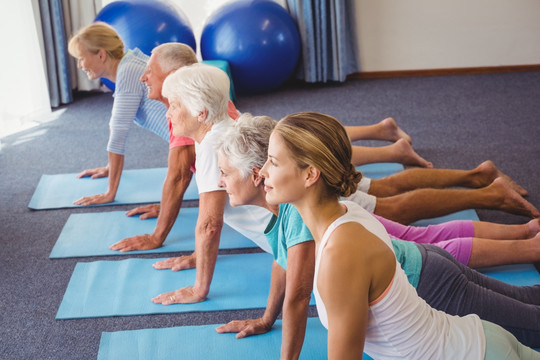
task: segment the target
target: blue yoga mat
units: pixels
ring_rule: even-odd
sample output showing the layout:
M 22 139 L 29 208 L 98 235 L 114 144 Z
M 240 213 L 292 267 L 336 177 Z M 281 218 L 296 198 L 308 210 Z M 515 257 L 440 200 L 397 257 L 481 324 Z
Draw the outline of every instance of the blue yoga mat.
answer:
M 83 196 L 102 193 L 106 191 L 108 183 L 108 178 L 92 179 L 88 177 L 80 179 L 74 174 L 42 175 L 30 202 L 28 207 L 35 210 L 80 207 L 72 203 Z M 115 202 L 97 205 L 97 206 L 161 202 L 162 186 L 167 172 L 166 168 L 145 169 L 125 170 L 124 169 Z M 403 170 L 403 165 L 394 163 L 378 163 L 358 167 L 369 177 L 376 178 Z M 184 196 L 184 200 L 198 200 L 199 196 L 195 180 L 193 178 Z
M 92 179 L 88 177 L 79 179 L 76 173 L 71 174 L 42 175 L 37 187 L 28 206 L 30 208 L 36 210 L 65 208 L 80 207 L 72 203 L 82 197 L 106 192 L 108 184 L 108 178 Z M 114 202 L 100 205 L 134 204 L 160 202 L 163 184 L 166 174 L 167 168 L 146 169 L 124 170 L 121 179 L 116 198 Z M 196 182 L 193 178 L 184 196 L 184 200 L 195 200 L 199 198 Z
M 517 264 L 515 265 L 509 265 L 489 267 L 478 269 L 481 272 L 491 277 L 507 283 L 519 286 L 540 285 L 540 275 L 534 265 L 530 264 Z
M 161 293 L 171 291 L 194 284 L 195 273 L 194 269 L 177 272 L 153 269 L 152 264 L 160 259 L 130 259 L 118 261 L 77 262 L 56 317 L 60 319 L 137 315 L 150 314 L 261 308 L 265 308 L 270 283 L 272 255 L 265 253 L 255 254 L 223 255 L 218 258 L 211 289 L 207 301 L 195 304 L 178 304 L 166 306 L 152 303 L 150 299 Z M 510 266 L 498 267 L 483 270 L 487 275 L 512 284 L 521 285 L 533 285 L 540 284 L 540 276 L 531 265 L 514 265 Z
M 140 220 L 138 216 L 129 217 L 122 211 L 114 211 L 114 212 L 71 214 L 66 223 L 51 253 L 50 258 L 78 257 L 116 255 L 125 255 L 126 253 L 110 250 L 109 246 L 125 238 L 153 232 L 158 219 Z M 194 232 L 199 208 L 181 208 L 179 216 L 161 248 L 143 251 L 133 251 L 128 254 L 145 253 L 158 253 L 184 251 L 193 251 L 195 246 L 194 239 Z M 252 241 L 225 224 L 221 234 L 220 249 L 245 248 L 257 247 Z
M 260 335 L 240 339 L 236 339 L 234 334 L 219 334 L 214 330 L 218 325 L 189 326 L 155 329 L 145 329 L 102 333 L 97 360 L 135 359 L 144 360 L 168 360 L 179 359 L 202 360 L 245 359 L 280 359 L 282 321 L 278 320 L 270 332 Z M 320 322 L 318 318 L 308 318 L 305 338 L 300 358 L 310 360 L 327 359 L 327 332 Z M 373 359 L 364 353 L 363 358 L 367 360 Z
M 50 254 L 50 258 L 126 255 L 110 249 L 109 246 L 124 238 L 152 232 L 155 227 L 157 219 L 140 220 L 137 216 L 128 218 L 123 211 L 114 212 L 71 214 L 61 232 L 57 241 Z M 159 253 L 194 250 L 194 230 L 198 213 L 198 208 L 182 208 L 179 216 L 176 222 L 162 247 L 151 250 L 130 252 L 130 254 L 143 253 Z M 220 249 L 245 248 L 257 247 L 254 243 L 228 226 L 224 224 L 220 245 Z M 452 220 L 479 220 L 475 210 L 467 210 L 436 218 L 418 221 L 413 225 L 424 226 Z
M 188 359 L 192 360 L 255 359 L 280 359 L 282 321 L 278 320 L 270 332 L 260 335 L 240 339 L 236 339 L 234 334 L 219 334 L 214 330 L 218 325 L 189 326 L 157 329 L 148 329 L 112 332 L 102 332 L 98 356 L 98 360 L 134 359 L 145 360 Z M 301 354 L 300 359 L 313 360 L 327 358 L 327 332 L 320 322 L 318 318 L 308 318 L 305 339 Z
M 371 164 L 368 164 L 356 167 L 356 169 L 362 172 L 364 176 L 368 177 L 372 179 L 376 179 L 391 175 L 392 174 L 404 170 L 403 164 L 395 163 L 375 163 Z
M 57 319 L 64 319 L 135 315 L 242 309 L 265 308 L 269 291 L 273 255 L 266 253 L 226 255 L 218 256 L 211 288 L 207 300 L 201 303 L 168 305 L 154 304 L 151 299 L 162 293 L 193 285 L 195 281 L 195 269 L 176 272 L 169 270 L 157 270 L 152 267 L 153 263 L 162 259 L 131 259 L 112 261 L 78 262 L 75 268 L 56 316 Z
M 153 232 L 157 219 L 140 220 L 138 216 L 128 218 L 123 211 L 114 211 L 114 212 L 71 214 L 63 228 L 50 254 L 50 258 L 126 255 L 117 251 L 110 250 L 109 246 L 124 238 Z M 151 250 L 130 252 L 129 254 L 146 253 L 159 253 L 183 251 L 194 251 L 194 231 L 198 213 L 198 208 L 182 208 L 180 214 L 162 247 Z M 257 247 L 254 243 L 225 224 L 223 228 L 220 244 L 220 249 L 247 248 Z M 451 220 L 461 219 L 478 220 L 475 210 L 468 210 L 437 218 L 419 221 L 414 225 L 425 226 Z

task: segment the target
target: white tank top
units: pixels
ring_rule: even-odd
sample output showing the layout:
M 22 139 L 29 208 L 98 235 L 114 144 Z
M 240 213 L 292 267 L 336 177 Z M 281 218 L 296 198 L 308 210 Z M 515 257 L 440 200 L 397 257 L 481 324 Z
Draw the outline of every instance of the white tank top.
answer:
M 418 296 L 415 289 L 410 285 L 404 272 L 396 259 L 395 273 L 393 280 L 386 291 L 384 296 L 374 305 L 370 304 L 364 349 L 365 353 L 375 359 L 484 359 L 485 347 L 485 337 L 481 321 L 477 315 L 469 315 L 462 317 L 449 315 L 432 308 L 422 299 Z M 367 212 L 355 203 L 344 201 L 343 203 L 348 209 L 347 213 L 334 221 L 324 233 L 317 255 L 313 290 L 320 319 L 323 325 L 328 329 L 328 320 L 326 310 L 317 288 L 317 281 L 320 261 L 329 238 L 335 229 L 342 224 L 349 222 L 356 222 L 360 224 L 383 241 L 392 249 L 391 241 L 383 226 Z

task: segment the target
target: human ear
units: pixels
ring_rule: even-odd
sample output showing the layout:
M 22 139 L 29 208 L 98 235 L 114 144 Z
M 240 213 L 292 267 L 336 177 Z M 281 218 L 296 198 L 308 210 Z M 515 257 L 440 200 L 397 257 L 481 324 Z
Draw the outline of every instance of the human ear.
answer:
M 201 123 L 206 121 L 208 115 L 208 111 L 207 109 L 203 109 L 205 110 L 201 111 L 197 117 L 198 121 L 201 122 Z
M 252 171 L 251 178 L 255 187 L 257 187 L 262 184 L 262 183 L 264 179 L 260 174 L 260 168 L 256 167 L 253 167 Z
M 303 170 L 305 173 L 305 186 L 306 188 L 311 186 L 317 182 L 317 181 L 320 177 L 320 170 L 310 165 L 307 168 Z
M 103 49 L 99 49 L 97 55 L 98 53 L 99 59 L 100 60 L 104 62 L 107 58 L 107 54 L 105 50 Z

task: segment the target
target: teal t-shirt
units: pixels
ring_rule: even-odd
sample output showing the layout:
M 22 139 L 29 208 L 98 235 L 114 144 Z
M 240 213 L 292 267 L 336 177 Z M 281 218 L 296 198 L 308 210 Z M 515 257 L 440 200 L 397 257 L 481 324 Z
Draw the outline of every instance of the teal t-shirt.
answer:
M 264 233 L 269 244 L 272 250 L 275 261 L 286 270 L 287 258 L 287 249 L 303 242 L 313 240 L 313 237 L 295 207 L 289 204 L 281 204 L 279 210 L 278 216 L 273 215 Z M 415 243 L 396 239 L 391 239 L 396 257 L 412 286 L 416 288 L 418 284 L 422 267 L 422 257 L 420 252 Z
M 313 237 L 295 207 L 289 204 L 280 204 L 278 216 L 273 215 L 264 233 L 272 250 L 275 261 L 286 270 L 287 256 L 287 249 L 293 246 L 306 241 L 312 241 Z
M 409 283 L 415 288 L 417 288 L 419 281 L 422 268 L 422 257 L 420 251 L 414 242 L 407 241 L 391 238 L 392 243 L 396 257 L 402 268 L 407 276 Z

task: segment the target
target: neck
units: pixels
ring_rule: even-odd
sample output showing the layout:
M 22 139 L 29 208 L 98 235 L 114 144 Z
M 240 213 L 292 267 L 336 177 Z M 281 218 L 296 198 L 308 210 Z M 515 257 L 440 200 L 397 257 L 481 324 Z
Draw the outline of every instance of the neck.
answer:
M 316 243 L 319 244 L 320 240 L 331 223 L 341 216 L 346 212 L 345 208 L 341 205 L 337 199 L 329 199 L 321 202 L 319 196 L 313 196 L 309 197 L 306 197 L 292 204 L 297 208 L 304 222 L 312 234 Z
M 280 215 L 279 214 L 279 205 L 272 205 L 267 203 L 267 207 L 266 208 L 276 216 Z
M 279 204 L 275 205 L 269 204 L 266 200 L 266 193 L 264 190 L 264 182 L 261 182 L 256 188 L 256 193 L 248 200 L 241 206 L 247 205 L 251 205 L 261 207 L 266 209 L 278 217 L 279 211 Z
M 213 123 L 202 123 L 192 136 L 189 136 L 195 141 L 200 144 L 203 140 L 206 135 L 211 129 L 213 125 Z
M 113 82 L 116 82 L 117 70 L 121 59 L 108 59 L 105 66 L 106 67 L 105 72 L 103 76 L 104 77 Z
M 262 183 L 258 186 L 258 194 L 254 199 L 252 205 L 254 205 L 262 207 L 268 210 L 276 216 L 278 216 L 279 212 L 279 204 L 276 205 L 268 203 L 266 199 L 266 193 L 264 190 L 264 182 L 260 182 Z

